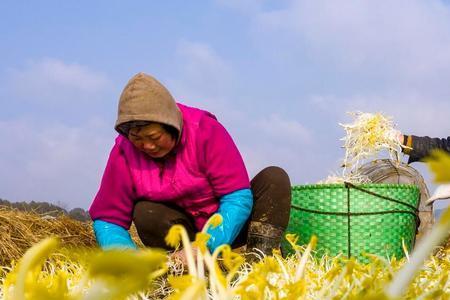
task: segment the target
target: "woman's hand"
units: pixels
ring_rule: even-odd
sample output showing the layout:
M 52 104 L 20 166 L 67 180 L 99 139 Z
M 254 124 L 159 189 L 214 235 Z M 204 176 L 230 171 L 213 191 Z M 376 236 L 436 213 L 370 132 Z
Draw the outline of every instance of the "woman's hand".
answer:
M 396 130 L 396 134 L 395 132 L 396 138 L 400 144 L 401 143 L 403 146 L 404 139 L 404 135 L 398 130 Z

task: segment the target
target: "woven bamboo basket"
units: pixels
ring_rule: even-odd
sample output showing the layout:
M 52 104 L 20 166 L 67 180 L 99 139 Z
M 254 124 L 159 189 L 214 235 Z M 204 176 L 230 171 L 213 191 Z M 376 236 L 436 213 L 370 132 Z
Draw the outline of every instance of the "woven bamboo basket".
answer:
M 318 255 L 328 254 L 334 256 L 340 254 L 350 257 L 355 257 L 361 261 L 367 261 L 367 253 L 383 256 L 400 258 L 404 256 L 403 244 L 408 251 L 414 247 L 416 231 L 419 224 L 418 209 L 420 194 L 419 188 L 415 185 L 393 184 L 365 184 L 356 186 L 349 183 L 343 184 L 324 184 L 296 186 L 292 187 L 292 205 L 289 224 L 286 233 L 294 233 L 298 235 L 300 244 L 307 244 L 312 235 L 317 235 L 318 241 L 316 251 Z M 282 247 L 283 253 L 287 254 L 292 253 L 292 248 L 284 241 Z

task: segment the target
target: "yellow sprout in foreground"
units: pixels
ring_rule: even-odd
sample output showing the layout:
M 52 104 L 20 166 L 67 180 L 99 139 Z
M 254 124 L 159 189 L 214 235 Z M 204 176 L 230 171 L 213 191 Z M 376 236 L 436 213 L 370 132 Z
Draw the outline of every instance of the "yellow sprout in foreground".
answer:
M 123 257 L 116 257 L 122 252 L 117 252 L 109 256 L 107 251 L 103 257 L 96 251 L 74 256 L 53 252 L 54 246 L 49 244 L 39 249 L 40 257 L 51 254 L 43 269 L 38 266 L 44 262 L 33 255 L 31 261 L 38 262 L 36 272 L 26 282 L 24 299 L 65 299 L 69 300 L 82 299 L 119 299 L 138 300 L 161 299 L 234 299 L 238 297 L 244 299 L 328 299 L 447 299 L 450 294 L 450 250 L 443 251 L 421 264 L 416 274 L 401 290 L 400 296 L 388 298 L 385 288 L 394 285 L 400 277 L 399 269 L 408 265 L 407 259 L 397 260 L 367 254 L 371 262 L 366 264 L 340 257 L 314 257 L 307 254 L 307 248 L 313 248 L 313 242 L 306 246 L 297 246 L 298 253 L 283 259 L 278 250 L 254 265 L 240 264 L 243 258 L 226 246 L 222 247 L 221 254 L 204 259 L 207 272 L 204 279 L 190 275 L 162 277 L 157 279 L 161 287 L 154 292 L 155 285 L 142 283 L 146 290 L 127 298 L 119 293 L 113 297 L 114 289 L 119 289 L 130 280 L 134 282 L 144 274 L 143 281 L 147 283 L 165 269 L 158 266 L 149 267 L 145 272 L 137 267 L 145 268 L 148 261 L 150 266 L 158 261 L 157 256 L 142 257 L 134 258 L 132 252 L 123 253 Z M 2 287 L 3 295 L 0 299 L 21 299 L 13 298 L 20 267 L 26 265 L 19 263 L 7 276 Z M 297 275 L 303 259 L 307 260 L 299 279 Z M 98 259 L 100 263 L 93 267 L 92 263 Z M 223 267 L 219 269 L 219 263 L 222 259 Z M 210 271 L 211 266 L 218 269 Z M 108 291 L 108 295 L 100 291 Z M 171 285 L 166 287 L 163 282 Z
M 449 205 L 442 215 L 439 221 L 434 225 L 432 230 L 424 237 L 414 250 L 411 256 L 409 263 L 403 267 L 386 290 L 387 297 L 392 298 L 400 297 L 405 291 L 408 285 L 423 265 L 424 261 L 443 240 L 447 237 L 450 230 L 450 207 Z M 442 151 L 436 150 L 428 160 L 428 164 L 435 175 L 435 180 L 441 182 L 450 182 L 450 155 Z M 449 278 L 445 277 L 440 280 L 447 282 Z
M 21 300 L 30 299 L 44 299 L 49 296 L 45 294 L 45 289 L 36 281 L 42 265 L 45 260 L 59 245 L 59 240 L 55 238 L 49 238 L 37 244 L 27 251 L 20 261 L 17 270 L 16 276 L 10 273 L 10 280 L 6 279 L 7 287 L 10 285 L 14 288 L 7 288 L 7 292 L 4 297 L 7 299 Z M 63 286 L 58 285 L 57 293 L 64 297 L 67 291 Z
M 239 254 L 232 253 L 229 245 L 221 245 L 211 254 L 207 247 L 207 242 L 210 237 L 206 232 L 210 226 L 215 227 L 221 225 L 222 219 L 221 214 L 214 214 L 206 223 L 202 231 L 196 234 L 196 239 L 192 244 L 197 250 L 195 258 L 186 230 L 182 226 L 178 225 L 173 226 L 169 231 L 166 240 L 172 246 L 178 246 L 181 240 L 188 265 L 189 274 L 179 277 L 169 276 L 168 280 L 175 292 L 168 299 L 180 299 L 184 300 L 193 299 L 208 299 L 208 286 L 212 299 L 231 299 L 234 295 L 234 289 L 230 286 L 232 278 L 237 271 L 244 260 Z M 219 265 L 218 260 L 218 255 L 222 255 L 224 264 L 228 271 L 227 275 L 224 274 Z M 208 279 L 205 275 L 205 268 L 208 272 Z
M 371 263 L 363 264 L 351 258 L 321 256 L 312 256 L 317 240 L 314 236 L 306 246 L 297 245 L 297 238 L 294 234 L 286 236 L 296 252 L 285 258 L 281 256 L 280 251 L 274 250 L 272 255 L 252 265 L 246 264 L 242 256 L 232 251 L 229 245 L 222 245 L 211 254 L 206 247 L 208 236 L 202 232 L 198 234 L 194 243 L 200 250 L 193 256 L 195 273 L 177 276 L 169 271 L 169 276 L 164 275 L 156 279 L 160 285 L 161 293 L 153 291 L 156 277 L 166 273 L 166 253 L 149 249 L 144 251 L 108 251 L 70 252 L 85 254 L 72 256 L 56 252 L 59 246 L 58 239 L 48 239 L 37 244 L 28 251 L 14 268 L 3 278 L 2 299 L 37 300 L 125 299 L 129 300 L 170 299 L 186 300 L 195 299 L 212 299 L 216 300 L 233 299 L 352 299 L 390 299 L 450 299 L 450 249 L 441 251 L 438 255 L 429 257 L 437 240 L 447 233 L 450 226 L 450 209 L 443 216 L 430 235 L 426 237 L 430 243 L 421 244 L 411 254 L 409 260 L 405 258 L 398 260 L 366 254 Z M 183 242 L 183 252 L 191 244 L 182 238 L 186 230 L 182 227 L 174 227 L 171 239 L 176 246 Z
M 47 238 L 28 250 L 18 264 L 6 277 L 4 281 L 3 290 L 5 299 L 18 300 L 49 300 L 54 299 L 65 300 L 94 299 L 98 300 L 123 299 L 132 294 L 149 288 L 150 281 L 166 272 L 165 262 L 166 256 L 164 252 L 149 249 L 140 251 L 126 250 L 109 250 L 91 256 L 88 268 L 76 285 L 69 290 L 70 273 L 59 270 L 50 275 L 44 273 L 42 267 L 46 259 L 57 250 L 59 243 L 58 238 Z
M 446 183 L 450 182 L 450 155 L 442 150 L 434 150 L 431 154 L 426 160 L 427 163 L 430 169 L 435 176 L 434 181 L 437 183 Z
M 217 214 L 212 215 L 204 226 L 204 227 L 202 230 L 202 232 L 206 232 L 207 230 L 210 226 L 213 228 L 217 227 L 218 226 L 223 223 L 223 218 L 220 214 L 216 213 Z

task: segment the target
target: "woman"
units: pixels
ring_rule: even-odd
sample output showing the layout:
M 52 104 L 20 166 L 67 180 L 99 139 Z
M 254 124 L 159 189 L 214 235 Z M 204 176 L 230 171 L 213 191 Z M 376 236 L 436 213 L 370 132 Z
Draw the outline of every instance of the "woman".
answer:
M 223 216 L 222 225 L 208 231 L 211 236 L 208 245 L 211 251 L 223 244 L 230 244 L 237 247 L 246 244 L 248 249 L 257 248 L 268 254 L 279 246 L 282 235 L 288 223 L 291 197 L 289 178 L 283 170 L 277 167 L 270 167 L 263 170 L 250 182 L 242 158 L 230 135 L 211 113 L 176 103 L 167 89 L 154 78 L 141 72 L 128 82 L 121 95 L 115 128 L 119 133 L 107 163 L 99 190 L 89 210 L 98 244 L 104 249 L 113 247 L 136 248 L 127 231 L 133 221 L 144 246 L 167 248 L 163 238 L 173 224 L 183 224 L 193 241 L 196 232 L 200 231 L 209 217 L 216 212 Z

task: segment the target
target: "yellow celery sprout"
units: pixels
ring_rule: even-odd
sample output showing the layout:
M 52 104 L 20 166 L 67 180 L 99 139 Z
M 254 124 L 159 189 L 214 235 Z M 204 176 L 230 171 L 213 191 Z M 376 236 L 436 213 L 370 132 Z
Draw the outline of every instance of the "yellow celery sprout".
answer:
M 434 150 L 428 158 L 425 159 L 430 169 L 435 176 L 433 180 L 437 183 L 441 183 L 450 182 L 450 155 L 442 150 Z
M 235 275 L 234 274 L 244 262 L 245 261 L 244 257 L 243 257 L 237 253 L 233 252 L 230 246 L 226 245 L 223 247 L 221 252 L 224 266 L 229 270 L 229 274 Z
M 165 272 L 164 262 L 165 258 L 164 252 L 152 250 L 138 251 L 106 251 L 92 257 L 88 272 L 81 273 L 84 269 L 59 261 L 56 255 L 42 268 L 44 262 L 50 254 L 55 251 L 59 244 L 58 238 L 48 238 L 29 249 L 16 267 L 8 274 L 3 286 L 6 290 L 5 299 L 20 300 L 53 300 L 110 299 L 122 299 L 131 294 L 147 288 L 150 281 L 156 276 Z M 81 280 L 72 277 L 77 274 Z
M 202 300 L 207 300 L 206 284 L 204 280 L 196 279 L 198 278 L 191 277 L 191 281 L 189 281 L 189 286 L 185 286 L 185 290 L 177 292 L 170 296 L 169 296 L 168 300 L 191 300 L 195 299 Z
M 229 245 L 222 245 L 212 255 L 207 251 L 197 253 L 207 268 L 207 278 L 201 277 L 199 267 L 195 275 L 171 276 L 163 282 L 168 282 L 174 290 L 169 296 L 171 289 L 163 285 L 159 287 L 164 290 L 160 295 L 149 291 L 153 288 L 149 283 L 156 276 L 164 272 L 163 261 L 156 258 L 160 254 L 163 259 L 165 253 L 153 252 L 151 257 L 137 251 L 107 251 L 101 254 L 94 251 L 82 256 L 71 256 L 67 254 L 52 253 L 53 246 L 40 248 L 47 251 L 37 251 L 38 257 L 28 258 L 29 264 L 18 263 L 3 281 L 3 288 L 0 292 L 0 299 L 21 299 L 12 297 L 16 284 L 20 267 L 32 265 L 34 271 L 26 275 L 24 299 L 43 300 L 119 299 L 136 300 L 161 299 L 203 299 L 222 300 L 239 298 L 243 300 L 258 299 L 371 299 L 449 299 L 450 291 L 450 282 L 448 274 L 450 269 L 450 249 L 444 249 L 427 261 L 420 260 L 417 269 L 409 268 L 417 259 L 416 248 L 410 256 L 410 264 L 405 257 L 401 260 L 366 254 L 371 263 L 363 264 L 354 259 L 324 256 L 313 258 L 310 254 L 317 240 L 313 238 L 307 246 L 293 245 L 299 254 L 283 258 L 279 251 L 274 251 L 272 256 L 267 256 L 261 261 L 251 266 L 246 264 L 242 265 L 242 257 L 232 251 Z M 432 232 L 449 232 L 442 229 L 450 223 L 450 211 L 446 211 Z M 196 237 L 197 247 L 206 244 L 208 236 L 201 234 Z M 408 269 L 407 275 L 413 274 L 405 283 L 405 279 L 401 269 Z M 397 287 L 398 294 L 389 293 L 391 287 Z M 296 243 L 295 235 L 287 237 L 291 243 Z M 45 256 L 52 255 L 42 268 Z M 218 268 L 220 259 L 223 263 L 223 268 Z M 137 290 L 142 292 L 128 296 Z M 177 233 L 181 235 L 182 231 L 178 228 Z M 76 259 L 80 265 L 76 267 Z M 428 256 L 431 251 L 425 251 Z M 142 265 L 146 270 L 140 270 Z M 183 240 L 180 236 L 178 243 Z
M 210 227 L 214 228 L 218 226 L 223 223 L 223 218 L 219 213 L 215 213 L 210 217 L 203 227 L 202 230 L 203 234 L 204 232 L 205 234 Z
M 168 281 L 174 290 L 174 292 L 169 296 L 168 300 L 179 300 L 202 299 L 206 299 L 206 288 L 205 281 L 201 280 L 194 276 L 190 275 L 183 275 L 181 276 L 169 276 Z
M 299 281 L 302 277 L 304 273 L 304 270 L 306 266 L 306 263 L 310 255 L 312 250 L 316 247 L 317 243 L 317 238 L 314 234 L 311 238 L 310 242 L 307 247 L 302 256 L 298 267 L 295 274 L 294 281 L 295 282 Z M 297 256 L 298 255 L 299 251 L 296 251 Z
M 17 273 L 14 283 L 8 282 L 12 285 L 5 294 L 5 299 L 22 300 L 31 299 L 29 295 L 33 295 L 33 297 L 41 297 L 32 293 L 36 292 L 33 288 L 42 264 L 49 255 L 56 250 L 59 245 L 59 240 L 56 238 L 48 238 L 31 247 L 25 254 L 19 262 Z M 11 294 L 7 293 L 11 290 Z
M 205 278 L 204 269 L 204 255 L 209 251 L 207 247 L 207 243 L 210 237 L 210 235 L 206 233 L 202 232 L 200 232 L 196 234 L 196 236 L 195 241 L 191 245 L 197 249 L 197 258 L 196 256 L 197 262 L 197 270 L 198 274 L 197 275 L 200 279 L 204 279 Z
M 198 232 L 196 235 L 195 241 L 191 244 L 199 249 L 202 253 L 208 251 L 207 244 L 208 241 L 210 237 L 210 235 L 206 233 L 202 232 Z
M 165 238 L 166 243 L 170 246 L 176 248 L 180 245 L 181 240 L 183 244 L 183 250 L 185 254 L 188 266 L 189 274 L 192 275 L 197 275 L 197 269 L 195 265 L 195 260 L 194 258 L 190 240 L 188 235 L 185 229 L 182 225 L 176 224 L 170 228 L 168 233 Z
M 208 220 L 208 224 L 214 228 L 215 227 L 219 226 L 223 222 L 223 218 L 220 214 L 216 213 Z
M 288 272 L 286 264 L 283 259 L 279 250 L 273 250 L 273 256 L 277 261 L 280 267 L 281 272 L 284 277 L 286 281 L 291 281 L 291 278 L 289 272 Z
M 195 280 L 198 284 L 197 289 L 194 289 L 194 284 L 188 287 L 179 285 L 176 293 L 177 297 L 186 293 L 191 293 L 195 290 L 197 296 L 202 295 L 202 297 L 207 297 L 206 290 L 202 291 L 200 282 L 206 286 L 204 271 L 205 264 L 209 272 L 209 277 L 210 287 L 213 299 L 228 299 L 229 295 L 227 292 L 226 281 L 217 263 L 217 257 L 213 257 L 209 252 L 207 248 L 207 242 L 211 236 L 207 232 L 208 228 L 213 227 L 213 228 L 221 224 L 223 220 L 221 214 L 215 214 L 208 219 L 201 232 L 196 234 L 196 238 L 192 245 L 197 248 L 196 267 L 195 269 L 189 266 L 189 249 L 183 239 L 183 245 L 186 251 L 186 256 L 188 260 L 189 273 L 191 280 Z M 179 236 L 183 237 L 184 228 L 178 225 L 178 228 L 173 229 L 176 225 L 169 230 L 170 231 L 165 240 L 173 246 L 178 246 L 180 241 Z M 176 285 L 178 284 L 171 276 L 171 281 Z M 193 265 L 195 258 L 192 256 Z M 188 288 L 190 292 L 187 292 Z
M 154 277 L 154 272 L 159 273 L 160 268 L 161 269 L 165 270 L 166 256 L 164 251 L 151 249 L 138 250 L 140 251 L 130 250 L 111 250 L 99 252 L 98 254 L 93 256 L 88 270 L 88 275 L 92 278 L 102 277 L 104 276 L 120 280 L 126 278 L 130 278 L 132 275 L 135 279 L 140 278 Z
M 180 225 L 174 225 L 169 229 L 168 233 L 165 238 L 165 241 L 167 245 L 174 248 L 178 248 L 180 246 L 181 238 L 181 232 L 183 227 Z
M 285 238 L 293 249 L 294 249 L 296 253 L 302 249 L 302 247 L 298 245 L 298 239 L 299 239 L 298 235 L 290 233 L 285 235 Z
M 130 250 L 111 250 L 100 252 L 92 258 L 87 274 L 88 278 L 95 281 L 96 284 L 90 287 L 86 294 L 85 299 L 99 299 L 100 297 L 113 299 L 123 297 L 139 291 L 145 289 L 153 279 L 165 273 L 167 269 L 166 266 L 166 256 L 163 251 L 148 249 L 138 251 Z
M 222 245 L 217 247 L 212 255 L 208 251 L 204 252 L 202 257 L 207 268 L 209 272 L 209 286 L 213 299 L 227 299 L 226 284 L 226 280 L 222 273 L 218 264 L 217 257 L 217 253 L 221 251 L 221 249 L 227 245 Z
M 405 293 L 407 287 L 418 271 L 420 267 L 422 267 L 425 259 L 432 253 L 433 249 L 441 243 L 446 236 L 447 238 L 450 227 L 450 206 L 448 206 L 437 223 L 433 227 L 431 231 L 419 243 L 411 254 L 409 262 L 400 270 L 386 290 L 386 295 L 391 298 L 399 297 Z M 433 152 L 431 158 L 427 161 L 431 169 L 435 174 L 437 180 L 441 182 L 450 182 L 450 155 L 442 151 L 437 150 Z
M 212 294 L 212 299 L 227 299 L 228 297 L 227 289 L 226 284 L 226 280 L 221 271 L 217 261 L 217 253 L 219 253 L 221 248 L 228 245 L 222 245 L 216 248 L 212 256 L 206 247 L 207 240 L 205 241 L 204 246 L 205 251 L 198 255 L 198 259 L 202 259 L 206 265 L 209 271 L 209 276 L 210 290 Z M 223 223 L 223 217 L 217 213 L 212 215 L 205 224 L 200 234 L 202 234 L 210 238 L 210 235 L 206 233 L 209 228 L 214 228 L 218 226 Z
M 224 265 L 228 272 L 225 277 L 225 281 L 222 281 L 222 284 L 227 288 L 231 286 L 231 283 L 233 279 L 245 261 L 244 257 L 232 251 L 231 247 L 228 245 L 222 245 L 224 246 L 220 248 L 220 252 L 222 257 L 223 266 Z M 218 269 L 218 273 L 222 275 L 220 271 L 220 269 Z M 224 276 L 219 276 L 222 277 Z
M 397 275 L 393 276 L 402 266 L 406 266 L 407 259 L 395 260 L 368 254 L 371 263 L 366 264 L 340 257 L 331 257 L 325 256 L 308 259 L 301 279 L 294 283 L 294 278 L 302 258 L 295 255 L 284 258 L 276 250 L 272 256 L 268 256 L 262 261 L 252 267 L 245 265 L 237 272 L 231 282 L 221 281 L 221 290 L 217 286 L 217 280 L 209 286 L 209 299 L 233 299 L 238 296 L 243 300 L 254 299 L 389 299 L 384 290 Z M 72 257 L 67 254 L 54 253 L 34 279 L 26 283 L 26 299 L 74 300 L 89 299 L 110 299 L 115 287 L 128 286 L 126 282 L 128 275 L 120 276 L 121 262 L 117 271 L 112 271 L 113 280 L 109 281 L 105 280 L 108 264 L 106 259 L 97 266 L 106 274 L 92 277 L 89 270 L 91 262 L 97 258 L 96 252 L 92 251 L 85 255 Z M 447 274 L 450 269 L 450 250 L 443 250 L 437 255 L 426 261 L 423 268 L 419 269 L 417 275 L 409 282 L 399 299 L 447 299 L 450 292 L 450 282 Z M 206 299 L 207 293 L 206 280 L 201 280 L 196 276 L 183 275 L 185 276 L 169 276 L 168 282 L 176 290 L 170 295 L 166 294 L 172 289 L 161 286 L 165 290 L 159 294 L 149 291 L 136 294 L 128 298 L 122 297 L 117 299 L 139 300 L 158 299 L 186 299 L 191 296 L 195 299 Z M 17 277 L 18 264 L 3 282 L 3 294 L 0 298 L 11 297 Z M 106 293 L 101 297 L 93 298 L 99 294 L 87 293 L 95 289 L 109 289 L 109 283 L 114 285 L 107 298 Z M 228 277 L 230 273 L 217 269 L 215 273 Z M 217 267 L 217 261 L 211 261 L 211 255 L 207 266 Z M 450 219 L 450 215 L 445 214 L 444 219 Z M 219 260 L 227 257 L 224 252 Z M 116 256 L 112 255 L 110 259 L 115 260 Z M 76 260 L 81 264 L 76 267 Z M 155 274 L 153 270 L 147 274 Z M 147 291 L 152 288 L 148 284 Z M 214 285 L 215 292 L 210 288 Z M 307 247 L 299 253 L 304 253 Z M 148 277 L 144 279 L 148 283 Z M 228 251 L 225 246 L 224 251 Z

